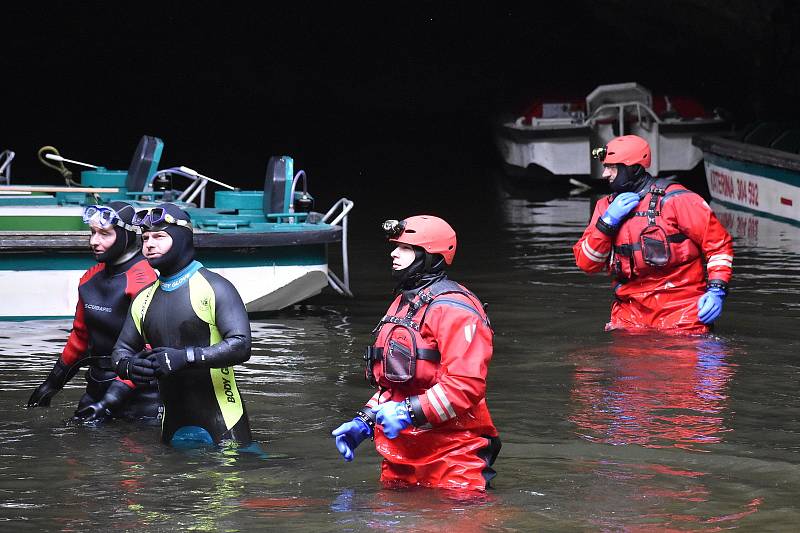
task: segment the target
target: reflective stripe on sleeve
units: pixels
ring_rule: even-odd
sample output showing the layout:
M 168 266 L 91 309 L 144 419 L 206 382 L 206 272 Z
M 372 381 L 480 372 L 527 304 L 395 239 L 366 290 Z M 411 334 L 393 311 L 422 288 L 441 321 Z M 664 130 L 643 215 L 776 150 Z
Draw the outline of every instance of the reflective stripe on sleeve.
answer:
M 600 263 L 605 262 L 610 252 L 602 253 L 595 250 L 589 246 L 585 239 L 582 243 L 582 250 L 585 256 L 594 262 Z
M 717 254 L 710 256 L 706 267 L 723 266 L 731 268 L 732 264 L 733 256 L 726 254 Z
M 431 389 L 436 395 L 449 416 L 446 419 L 453 418 L 457 415 L 456 414 L 450 402 L 445 394 L 443 389 L 440 384 L 436 384 Z
M 440 404 L 438 399 L 433 391 L 433 389 L 429 389 L 425 394 L 429 402 L 436 412 L 439 419 L 443 421 L 447 420 L 446 414 Z

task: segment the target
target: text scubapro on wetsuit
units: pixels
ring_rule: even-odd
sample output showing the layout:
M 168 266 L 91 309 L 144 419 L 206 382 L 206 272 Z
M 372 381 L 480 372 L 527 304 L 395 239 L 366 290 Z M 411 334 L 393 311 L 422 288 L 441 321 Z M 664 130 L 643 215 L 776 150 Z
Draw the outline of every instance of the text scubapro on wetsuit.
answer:
M 114 310 L 110 307 L 102 306 L 87 303 L 83 305 L 87 309 L 104 312 L 110 313 Z

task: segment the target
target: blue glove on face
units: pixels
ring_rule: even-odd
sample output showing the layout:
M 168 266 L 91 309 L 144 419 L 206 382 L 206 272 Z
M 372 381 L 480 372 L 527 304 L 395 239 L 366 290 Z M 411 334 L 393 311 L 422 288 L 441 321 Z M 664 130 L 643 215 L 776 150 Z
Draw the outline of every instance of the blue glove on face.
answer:
M 160 379 L 180 370 L 189 365 L 186 349 L 165 347 L 158 347 L 142 354 L 153 366 L 156 377 Z
M 726 294 L 722 289 L 715 287 L 711 287 L 699 298 L 697 303 L 698 311 L 698 319 L 705 324 L 709 324 L 715 321 L 721 313 L 724 299 Z
M 381 405 L 377 411 L 376 419 L 376 423 L 383 427 L 383 431 L 387 438 L 392 439 L 396 438 L 400 432 L 412 424 L 411 418 L 407 408 L 404 402 L 389 401 Z
M 336 447 L 346 462 L 351 462 L 354 458 L 354 451 L 362 441 L 371 436 L 372 432 L 369 426 L 362 420 L 356 417 L 352 421 L 342 424 L 331 433 L 335 440 Z
M 613 227 L 617 226 L 640 202 L 640 198 L 637 193 L 629 192 L 625 192 L 618 195 L 609 206 L 601 218 L 605 223 Z

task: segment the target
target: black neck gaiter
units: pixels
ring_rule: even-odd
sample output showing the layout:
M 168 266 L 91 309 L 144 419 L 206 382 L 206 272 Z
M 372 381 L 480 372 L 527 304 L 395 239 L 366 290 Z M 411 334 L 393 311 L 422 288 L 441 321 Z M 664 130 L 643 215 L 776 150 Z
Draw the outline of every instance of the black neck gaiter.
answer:
M 645 182 L 651 177 L 641 165 L 633 165 L 629 166 L 621 164 L 617 164 L 617 177 L 610 183 L 610 187 L 615 193 L 630 192 L 639 192 L 642 188 Z

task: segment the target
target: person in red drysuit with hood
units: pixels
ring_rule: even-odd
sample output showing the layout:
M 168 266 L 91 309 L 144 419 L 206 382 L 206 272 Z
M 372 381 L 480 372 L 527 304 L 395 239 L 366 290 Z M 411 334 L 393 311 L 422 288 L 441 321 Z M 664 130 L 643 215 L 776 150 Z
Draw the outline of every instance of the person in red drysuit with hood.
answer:
M 381 482 L 429 486 L 462 491 L 484 491 L 496 473 L 491 467 L 499 453 L 501 442 L 490 416 L 485 399 L 487 370 L 493 351 L 493 332 L 480 300 L 461 285 L 447 278 L 445 268 L 452 263 L 456 248 L 456 234 L 448 223 L 438 217 L 423 215 L 384 222 L 383 228 L 396 248 L 391 252 L 393 277 L 397 281 L 396 296 L 376 328 L 376 341 L 366 352 L 366 378 L 378 389 L 352 421 L 344 423 L 332 432 L 338 449 L 346 461 L 352 461 L 356 447 L 366 438 L 373 437 L 377 451 L 383 456 Z
M 643 331 L 648 329 L 693 334 L 708 333 L 710 324 L 720 316 L 732 274 L 733 248 L 732 239 L 708 205 L 699 195 L 668 179 L 656 179 L 646 172 L 651 162 L 650 145 L 643 139 L 633 134 L 612 139 L 605 148 L 593 150 L 593 155 L 601 159 L 604 166 L 603 177 L 609 180 L 613 193 L 597 202 L 589 225 L 573 248 L 577 266 L 589 274 L 605 270 L 611 274 L 614 294 L 610 320 L 605 330 Z

